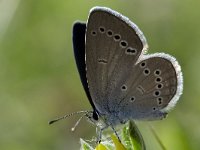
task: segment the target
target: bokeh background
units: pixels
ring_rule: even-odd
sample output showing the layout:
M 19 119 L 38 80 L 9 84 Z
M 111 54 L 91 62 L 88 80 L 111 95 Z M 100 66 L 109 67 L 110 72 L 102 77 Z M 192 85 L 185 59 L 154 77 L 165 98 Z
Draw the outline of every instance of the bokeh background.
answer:
M 90 110 L 91 108 L 82 87 L 76 67 L 72 47 L 72 26 L 74 21 L 79 20 L 86 21 L 89 10 L 94 6 L 107 6 L 123 14 L 128 17 L 139 26 L 144 33 L 150 46 L 149 53 L 162 52 L 169 53 L 177 58 L 182 67 L 184 78 L 184 92 L 179 102 L 176 107 L 165 120 L 159 121 L 155 121 L 150 123 L 154 128 L 165 146 L 169 150 L 196 150 L 200 149 L 200 58 L 200 1 L 196 0 L 190 1 L 184 0 L 93 0 L 0 0 L 0 150 L 75 150 L 80 148 L 79 137 L 90 140 L 95 134 L 95 127 L 83 120 L 75 132 L 69 131 L 77 120 L 78 116 L 71 117 L 52 126 L 47 125 L 47 121 L 62 115 L 80 110 Z M 147 145 L 147 150 L 159 150 L 160 148 L 157 142 L 149 129 L 149 122 L 139 122 L 138 125 Z

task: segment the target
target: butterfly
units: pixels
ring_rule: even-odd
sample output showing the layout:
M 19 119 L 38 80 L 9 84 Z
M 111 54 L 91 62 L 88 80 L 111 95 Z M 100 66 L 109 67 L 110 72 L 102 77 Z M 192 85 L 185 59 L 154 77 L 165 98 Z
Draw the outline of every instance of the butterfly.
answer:
M 163 53 L 147 54 L 148 46 L 146 39 L 140 29 L 126 17 L 119 13 L 109 8 L 103 7 L 93 7 L 90 11 L 87 23 L 76 22 L 73 27 L 73 45 L 75 58 L 81 81 L 89 101 L 94 111 L 82 111 L 77 113 L 82 113 L 100 128 L 99 139 L 101 139 L 101 133 L 106 127 L 111 127 L 117 135 L 114 127 L 119 124 L 125 123 L 129 120 L 157 120 L 165 118 L 171 108 L 173 108 L 181 96 L 183 88 L 183 79 L 180 65 L 173 56 Z

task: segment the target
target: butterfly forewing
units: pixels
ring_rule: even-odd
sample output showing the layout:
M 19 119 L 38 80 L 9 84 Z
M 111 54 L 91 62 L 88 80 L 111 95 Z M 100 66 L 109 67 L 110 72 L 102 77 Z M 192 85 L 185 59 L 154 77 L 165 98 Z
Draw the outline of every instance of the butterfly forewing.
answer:
M 95 104 L 97 108 L 100 107 L 100 111 L 107 111 L 108 109 L 112 109 L 111 105 L 118 104 L 120 100 L 119 98 L 121 94 L 114 92 L 118 89 L 122 90 L 121 89 L 122 83 L 126 81 L 141 53 L 143 49 L 143 42 L 140 38 L 141 31 L 133 24 L 132 25 L 128 23 L 128 19 L 123 17 L 118 14 L 105 9 L 95 9 L 91 11 L 87 24 L 86 41 L 86 56 L 87 76 L 90 93 Z M 143 40 L 145 41 L 145 37 Z

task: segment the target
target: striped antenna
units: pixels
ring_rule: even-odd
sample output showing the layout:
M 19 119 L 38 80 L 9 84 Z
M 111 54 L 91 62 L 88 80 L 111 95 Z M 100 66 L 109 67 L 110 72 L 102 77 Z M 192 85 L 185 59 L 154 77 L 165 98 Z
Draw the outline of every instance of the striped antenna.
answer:
M 49 121 L 48 124 L 50 125 L 60 120 L 62 120 L 72 116 L 75 115 L 84 113 L 85 115 L 84 115 L 79 119 L 80 121 L 83 117 L 84 116 L 89 113 L 92 111 L 77 111 L 79 112 L 74 112 L 70 114 L 68 114 L 62 117 Z M 78 122 L 80 122 L 79 120 Z M 78 124 L 77 122 L 76 124 Z

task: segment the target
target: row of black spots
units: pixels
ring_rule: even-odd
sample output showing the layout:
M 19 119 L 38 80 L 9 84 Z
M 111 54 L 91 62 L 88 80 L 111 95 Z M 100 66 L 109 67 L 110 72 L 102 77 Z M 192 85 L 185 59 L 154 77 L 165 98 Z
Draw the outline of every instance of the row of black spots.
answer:
M 156 75 L 155 82 L 156 84 L 157 82 L 156 86 L 156 90 L 154 91 L 153 92 L 153 96 L 156 97 L 160 96 L 161 92 L 161 91 L 159 90 L 163 88 L 163 84 L 161 83 L 162 81 L 162 77 L 158 76 L 161 74 L 161 71 L 158 69 L 154 71 L 154 75 Z M 144 61 L 140 63 L 140 68 L 145 68 L 143 70 L 143 74 L 146 76 L 150 75 L 151 71 L 147 66 L 147 65 L 146 61 Z
M 158 97 L 156 98 L 157 104 L 158 107 L 162 105 L 163 103 L 163 97 Z M 156 107 L 151 108 L 154 110 L 152 111 L 155 111 L 159 108 Z
M 163 98 L 162 97 L 158 97 L 156 98 L 157 104 L 158 107 L 154 107 L 152 108 L 154 112 L 155 111 L 159 109 L 157 108 L 163 104 Z
M 154 81 L 156 84 L 156 89 L 153 94 L 155 97 L 159 97 L 161 93 L 160 88 L 161 90 L 164 86 L 162 82 L 162 77 L 160 76 L 161 74 L 161 70 L 160 69 L 156 69 L 154 72 L 155 77 L 155 81 Z
M 119 42 L 120 47 L 125 48 L 128 46 L 128 42 L 125 40 L 121 40 L 121 35 L 119 34 L 114 34 L 112 30 L 109 29 L 107 32 L 107 36 L 112 37 L 113 36 L 114 41 Z
M 105 28 L 101 26 L 100 28 L 99 26 L 99 32 L 101 33 L 105 33 L 106 32 L 106 35 L 109 37 L 113 37 L 114 41 L 119 42 L 120 47 L 125 48 L 128 46 L 128 42 L 125 40 L 121 40 L 121 35 L 119 34 L 114 34 L 114 32 L 113 31 L 109 29 L 106 31 L 105 30 Z M 126 54 L 131 55 L 136 55 L 137 51 L 135 48 L 129 47 L 128 47 L 125 52 Z
M 156 69 L 154 72 L 154 76 L 157 77 L 155 79 L 155 83 L 157 83 L 156 88 L 158 89 L 162 89 L 163 88 L 163 84 L 161 83 L 162 81 L 162 77 L 160 76 L 161 74 L 161 70 L 160 69 Z
M 146 61 L 144 61 L 139 64 L 139 65 L 142 70 L 143 68 L 143 73 L 146 77 L 147 76 L 150 74 L 150 70 L 147 66 L 146 68 L 147 64 Z
M 112 30 L 108 29 L 106 33 L 108 37 L 113 37 L 114 41 L 119 42 L 120 47 L 125 48 L 128 46 L 128 42 L 124 40 L 121 40 L 121 35 L 119 34 L 114 34 L 114 32 Z M 105 32 L 100 32 L 103 33 Z M 100 28 L 101 28 L 101 27 L 100 26 Z
M 161 97 L 161 91 L 160 90 L 156 90 L 153 92 L 153 96 L 156 97 L 157 105 L 160 106 L 163 104 L 163 97 Z
M 140 68 L 144 68 L 143 73 L 145 76 L 148 76 L 151 72 L 149 68 L 146 67 L 147 65 L 145 61 L 141 63 L 140 63 Z M 158 77 L 156 78 L 156 82 L 161 82 L 162 81 L 162 78 L 159 76 L 161 74 L 161 71 L 157 69 L 157 70 L 154 71 L 154 75 L 156 75 Z M 145 67 L 146 67 L 146 68 Z
M 106 31 L 105 27 L 101 26 L 100 26 L 98 30 L 99 32 L 103 34 L 104 33 L 106 32 L 106 34 L 108 37 L 112 37 L 114 33 L 113 32 L 113 31 L 109 29 Z M 114 40 L 118 41 L 119 40 L 121 39 L 121 36 L 117 34 L 114 36 Z M 92 30 L 91 33 L 94 37 L 95 36 L 97 35 L 97 32 L 94 30 Z
M 156 89 L 153 93 L 153 96 L 156 97 L 157 102 L 158 106 L 162 105 L 163 101 L 163 99 L 164 98 L 160 97 L 161 93 L 160 89 L 161 90 L 164 86 L 162 82 L 163 79 L 162 78 L 160 75 L 161 75 L 161 70 L 160 69 L 156 69 L 154 72 L 155 80 L 154 82 L 156 83 Z
M 119 34 L 114 34 L 114 32 L 110 29 L 109 29 L 106 31 L 105 28 L 101 26 L 102 27 L 99 27 L 100 34 L 101 33 L 105 33 L 106 32 L 106 35 L 109 37 L 114 37 L 112 38 L 116 41 L 120 41 L 121 37 L 121 35 Z
M 159 107 L 160 106 L 163 104 L 163 97 L 157 97 L 156 100 L 157 101 L 157 105 L 158 107 L 154 107 L 152 108 L 154 112 L 155 111 L 158 110 Z
M 103 34 L 104 33 L 106 32 L 106 34 L 108 37 L 112 37 L 113 35 L 113 39 L 116 41 L 120 41 L 119 44 L 122 48 L 126 48 L 128 46 L 128 42 L 124 40 L 121 40 L 121 35 L 119 34 L 114 34 L 114 32 L 113 31 L 109 29 L 106 31 L 105 27 L 101 26 L 100 26 L 98 30 L 99 32 Z M 96 34 L 98 33 L 94 30 L 90 33 L 94 36 L 98 35 Z
M 140 68 L 144 68 L 145 68 L 144 71 L 145 76 L 146 75 L 149 75 L 150 74 L 150 70 L 147 68 L 144 67 L 148 66 L 147 65 L 146 61 L 144 61 L 140 63 Z M 161 72 L 161 70 L 159 69 L 157 69 L 154 71 L 154 75 L 160 78 Z M 160 80 L 162 79 L 157 79 Z M 158 82 L 160 82 L 159 80 Z
M 105 33 L 105 28 L 106 27 L 100 26 L 98 30 L 100 33 Z M 97 35 L 97 31 L 96 30 L 92 30 L 91 33 L 92 36 L 96 36 Z

